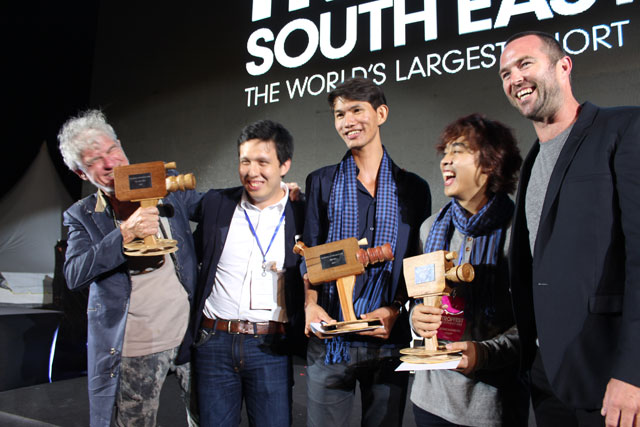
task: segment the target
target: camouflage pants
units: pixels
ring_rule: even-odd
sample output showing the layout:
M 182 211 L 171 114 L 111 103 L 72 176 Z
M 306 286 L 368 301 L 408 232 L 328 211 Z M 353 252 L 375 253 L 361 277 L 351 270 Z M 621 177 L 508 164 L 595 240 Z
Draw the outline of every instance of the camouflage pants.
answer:
M 190 426 L 197 425 L 197 421 L 193 417 L 198 411 L 190 409 L 190 402 L 195 404 L 195 399 L 191 399 L 191 386 L 190 367 L 189 363 L 177 367 L 174 363 L 178 347 L 165 351 L 138 357 L 123 357 L 121 361 L 119 386 L 116 396 L 115 425 L 119 427 L 128 427 L 132 426 L 151 427 L 155 426 L 161 390 L 167 375 L 171 371 L 175 372 L 181 391 L 181 396 L 187 409 L 187 418 Z

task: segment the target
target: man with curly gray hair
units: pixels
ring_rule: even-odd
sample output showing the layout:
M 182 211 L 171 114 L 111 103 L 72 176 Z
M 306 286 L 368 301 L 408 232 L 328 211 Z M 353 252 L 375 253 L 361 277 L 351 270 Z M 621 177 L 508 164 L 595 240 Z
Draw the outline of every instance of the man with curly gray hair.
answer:
M 104 135 L 116 142 L 119 147 L 121 145 L 112 126 L 107 123 L 104 114 L 98 110 L 89 110 L 84 113 L 67 121 L 62 128 L 58 136 L 60 150 L 66 164 L 72 171 L 76 171 L 82 167 L 82 161 L 81 156 L 84 149 L 88 148 L 96 142 L 90 136 Z
M 88 306 L 88 379 L 91 426 L 155 425 L 161 388 L 169 370 L 176 370 L 188 409 L 189 400 L 189 365 L 180 363 L 188 360 L 190 340 L 184 340 L 187 333 L 190 308 L 196 282 L 195 252 L 189 221 L 194 219 L 202 196 L 194 191 L 169 193 L 159 207 L 140 208 L 137 203 L 118 201 L 114 195 L 114 167 L 130 164 L 116 133 L 99 110 L 90 110 L 67 121 L 58 135 L 61 153 L 67 166 L 82 179 L 92 183 L 99 190 L 74 204 L 64 214 L 64 225 L 69 228 L 64 274 L 70 290 L 90 286 Z M 123 252 L 123 244 L 150 235 L 161 235 L 178 241 L 179 250 L 173 254 L 148 257 L 128 257 Z

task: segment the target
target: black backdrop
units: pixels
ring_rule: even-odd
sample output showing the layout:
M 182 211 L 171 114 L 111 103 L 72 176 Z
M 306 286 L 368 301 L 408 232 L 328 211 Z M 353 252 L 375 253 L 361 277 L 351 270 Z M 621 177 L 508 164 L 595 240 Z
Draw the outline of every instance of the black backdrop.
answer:
M 8 143 L 25 150 L 25 157 L 11 162 L 10 174 L 18 176 L 36 146 L 46 139 L 55 157 L 55 133 L 66 117 L 88 106 L 102 108 L 114 125 L 132 162 L 154 160 L 177 161 L 180 170 L 196 172 L 199 189 L 237 185 L 235 138 L 244 124 L 264 117 L 280 121 L 292 131 L 296 142 L 293 166 L 287 179 L 303 182 L 306 174 L 317 167 L 338 161 L 345 148 L 335 133 L 326 99 L 326 79 L 358 67 L 375 72 L 369 76 L 381 81 L 390 105 L 390 119 L 383 127 L 383 141 L 396 163 L 423 176 L 432 185 L 435 209 L 445 201 L 433 145 L 443 127 L 461 115 L 482 112 L 513 127 L 525 153 L 535 138 L 531 125 L 510 107 L 501 90 L 496 64 L 485 68 L 500 52 L 499 43 L 520 30 L 535 29 L 566 35 L 570 50 L 585 50 L 574 56 L 574 91 L 579 101 L 590 100 L 601 105 L 640 104 L 640 10 L 637 0 L 588 0 L 518 1 L 516 7 L 536 7 L 553 12 L 542 20 L 533 13 L 514 14 L 504 26 L 460 35 L 458 4 L 479 8 L 470 13 L 471 21 L 496 25 L 496 18 L 515 0 L 495 0 L 485 7 L 478 2 L 445 0 L 406 1 L 406 14 L 428 9 L 437 16 L 437 37 L 424 41 L 424 23 L 407 24 L 405 46 L 394 46 L 394 11 L 402 1 L 337 1 L 309 0 L 309 6 L 289 12 L 287 6 L 305 1 L 273 1 L 270 17 L 252 23 L 252 0 L 228 2 L 134 2 L 116 1 L 74 1 L 63 5 L 45 2 L 16 6 L 2 17 L 10 23 L 11 85 Z M 245 63 L 262 60 L 247 51 L 250 35 L 261 28 L 272 32 L 275 39 L 292 21 L 301 20 L 319 29 L 321 14 L 331 12 L 331 43 L 335 48 L 345 41 L 346 9 L 366 3 L 381 7 L 380 50 L 370 52 L 370 13 L 357 14 L 357 41 L 352 51 L 342 59 L 328 60 L 318 49 L 305 65 L 290 69 L 275 62 L 265 75 L 249 75 Z M 300 29 L 287 36 L 283 51 L 292 58 L 304 52 L 309 37 Z M 290 97 L 286 82 L 303 81 L 311 78 L 311 93 Z M 265 95 L 249 106 L 247 93 L 264 92 L 267 84 L 280 92 L 271 96 L 279 101 L 265 103 Z M 273 51 L 276 41 L 258 40 L 258 44 Z M 564 16 L 557 12 L 563 4 L 575 14 Z M 446 67 L 436 62 L 447 56 Z M 587 11 L 575 13 L 581 5 Z M 465 68 L 456 71 L 462 61 Z
M 90 99 L 91 75 L 99 5 L 98 0 L 71 0 L 63 2 L 40 1 L 4 2 L 0 7 L 3 54 L 4 93 L 2 97 L 5 159 L 0 186 L 0 199 L 16 184 L 36 156 L 43 142 L 47 142 L 48 150 L 67 189 L 74 198 L 80 196 L 80 181 L 66 170 L 58 153 L 55 137 L 60 126 L 67 117 L 89 106 Z

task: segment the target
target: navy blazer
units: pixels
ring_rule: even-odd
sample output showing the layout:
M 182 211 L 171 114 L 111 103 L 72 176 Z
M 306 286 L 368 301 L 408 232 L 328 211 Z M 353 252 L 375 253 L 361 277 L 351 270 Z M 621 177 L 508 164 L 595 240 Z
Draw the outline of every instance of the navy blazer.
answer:
M 399 210 L 397 239 L 395 257 L 393 263 L 391 285 L 383 297 L 389 305 L 398 297 L 403 301 L 407 299 L 407 294 L 402 273 L 403 258 L 420 254 L 418 241 L 420 224 L 431 214 L 431 197 L 428 184 L 420 177 L 399 167 L 392 161 L 392 174 L 397 186 Z M 307 177 L 305 190 L 307 197 L 307 203 L 305 216 L 304 243 L 309 247 L 316 246 L 327 242 L 329 226 L 328 206 L 333 180 L 338 167 L 338 164 L 324 167 L 313 172 Z M 408 327 L 406 313 L 402 313 L 402 318 L 398 318 L 390 335 L 389 342 L 397 346 L 406 345 L 410 338 L 410 332 Z M 363 341 L 380 340 L 375 338 L 369 338 L 355 335 L 348 338 Z M 359 295 L 359 290 L 354 288 L 354 296 Z
M 637 367 L 637 355 L 640 348 L 640 200 L 640 107 L 601 108 L 585 102 L 559 156 L 551 176 L 544 202 L 533 257 L 529 248 L 529 236 L 525 213 L 525 195 L 534 161 L 539 151 L 539 143 L 534 144 L 524 163 L 519 185 L 511 241 L 510 259 L 512 296 L 517 325 L 520 333 L 524 368 L 529 369 L 535 355 L 537 336 L 545 370 L 554 391 L 561 400 L 574 408 L 597 409 L 601 406 L 607 383 L 613 377 L 640 387 L 640 371 Z
M 218 264 L 227 238 L 229 229 L 234 212 L 241 199 L 244 190 L 243 186 L 220 190 L 211 190 L 204 195 L 201 206 L 201 218 L 195 233 L 196 250 L 201 266 L 198 278 L 194 308 L 191 337 L 195 343 L 202 319 L 205 302 L 212 291 Z M 285 207 L 285 258 L 284 262 L 285 274 L 285 299 L 288 321 L 286 328 L 286 337 L 287 351 L 304 357 L 306 346 L 306 338 L 304 334 L 304 285 L 299 273 L 299 265 L 302 259 L 292 251 L 296 235 L 302 235 L 304 223 L 304 203 L 300 201 L 293 202 L 289 200 Z

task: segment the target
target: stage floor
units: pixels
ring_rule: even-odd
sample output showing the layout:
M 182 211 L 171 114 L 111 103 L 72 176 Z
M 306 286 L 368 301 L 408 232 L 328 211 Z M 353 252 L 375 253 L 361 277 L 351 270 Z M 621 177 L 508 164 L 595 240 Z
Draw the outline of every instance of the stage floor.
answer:
M 57 426 L 72 427 L 89 425 L 89 415 L 86 376 L 78 378 L 0 392 L 0 426 Z M 175 375 L 169 375 L 162 390 L 158 421 L 158 426 L 171 427 L 187 426 L 184 408 L 181 403 L 177 381 Z M 294 363 L 295 386 L 293 392 L 293 426 L 306 426 L 306 372 L 302 359 L 297 359 Z M 361 408 L 359 392 L 357 392 L 350 423 L 353 427 L 360 426 L 360 412 Z M 409 427 L 415 426 L 411 405 L 408 398 L 402 425 Z M 248 426 L 248 421 L 243 409 L 241 426 Z

